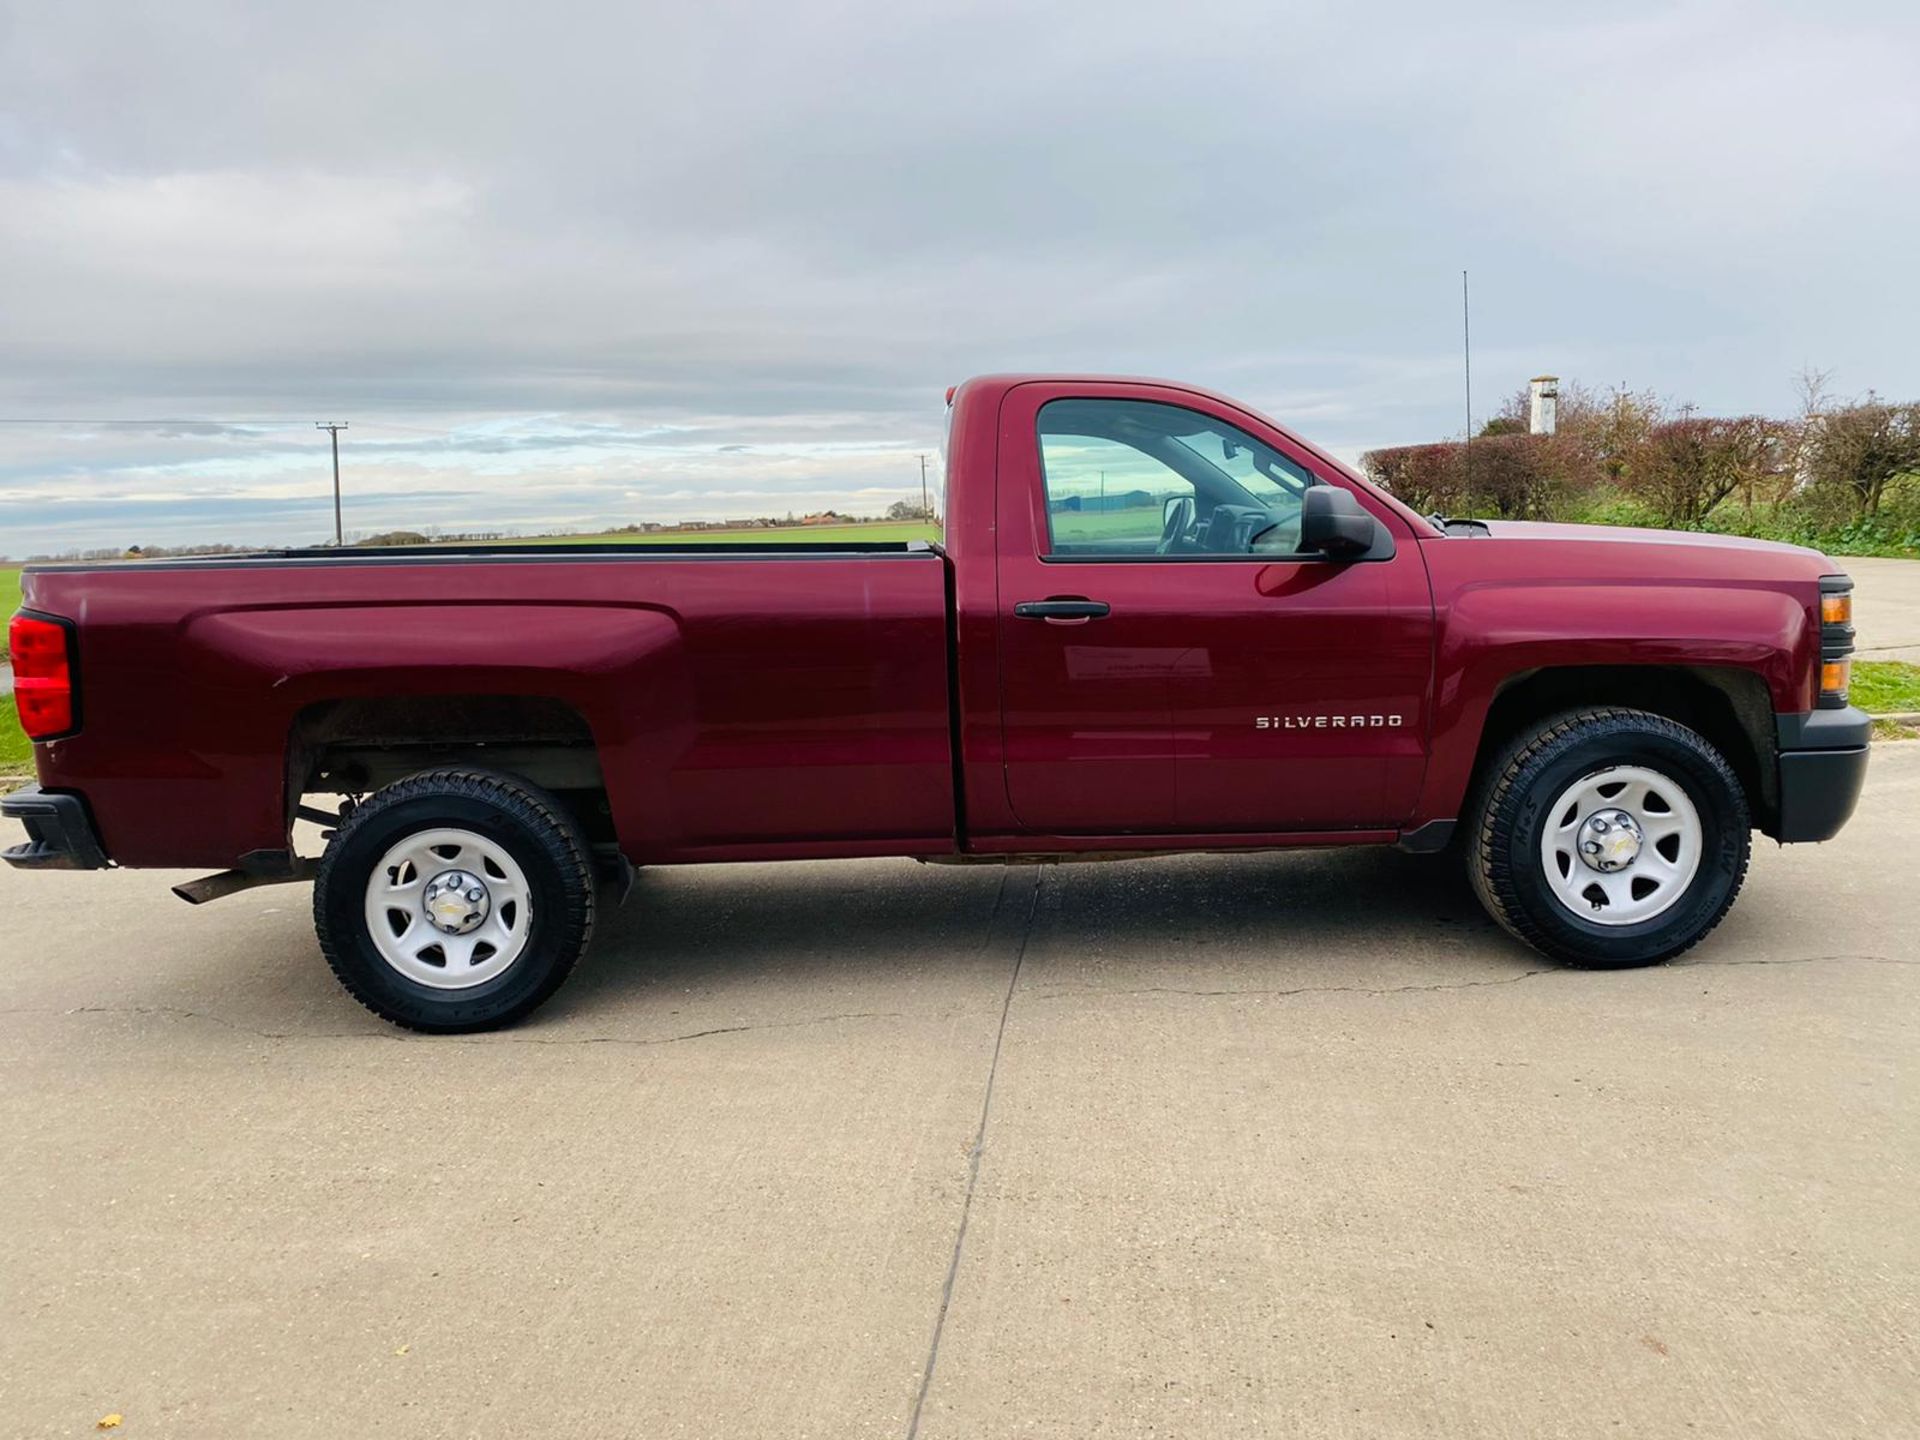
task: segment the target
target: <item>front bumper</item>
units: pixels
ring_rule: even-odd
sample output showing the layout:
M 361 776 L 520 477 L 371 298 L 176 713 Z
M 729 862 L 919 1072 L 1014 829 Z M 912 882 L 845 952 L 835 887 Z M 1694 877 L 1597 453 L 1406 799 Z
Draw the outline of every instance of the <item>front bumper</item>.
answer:
M 1872 729 L 1871 717 L 1856 707 L 1776 716 L 1779 751 L 1779 819 L 1777 839 L 1783 843 L 1824 841 L 1836 835 L 1855 810 L 1866 772 Z
M 0 799 L 0 815 L 22 822 L 28 831 L 28 842 L 0 852 L 0 858 L 17 868 L 57 870 L 105 869 L 110 863 L 96 834 L 83 798 L 71 793 L 48 792 L 33 784 Z

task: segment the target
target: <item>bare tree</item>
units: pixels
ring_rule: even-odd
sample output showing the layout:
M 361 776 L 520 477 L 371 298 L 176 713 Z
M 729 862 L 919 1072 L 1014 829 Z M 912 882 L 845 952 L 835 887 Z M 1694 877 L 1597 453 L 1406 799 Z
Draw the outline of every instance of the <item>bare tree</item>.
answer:
M 1600 392 L 1573 380 L 1561 384 L 1550 467 L 1565 490 L 1578 493 L 1598 484 L 1621 484 L 1630 468 L 1632 457 L 1651 429 L 1665 417 L 1665 406 L 1652 391 L 1634 391 L 1622 384 Z M 1509 396 L 1483 433 L 1490 435 L 1527 433 L 1530 413 L 1530 390 L 1524 386 Z
M 1846 495 L 1856 516 L 1877 516 L 1890 484 L 1904 476 L 1920 473 L 1920 403 L 1895 404 L 1886 402 L 1870 391 L 1861 401 L 1824 410 L 1808 423 L 1801 458 L 1804 482 L 1817 493 Z
M 1560 450 L 1553 437 L 1495 431 L 1473 441 L 1471 471 L 1466 464 L 1466 446 L 1457 442 L 1391 448 L 1365 452 L 1360 461 L 1367 474 L 1416 510 L 1463 516 L 1491 516 L 1507 519 L 1549 518 L 1564 487 Z
M 1791 479 L 1794 459 L 1793 425 L 1764 417 L 1710 418 L 1683 412 L 1679 417 L 1652 425 L 1630 454 L 1631 489 L 1654 510 L 1664 525 L 1697 526 L 1719 505 L 1737 494 L 1749 510 L 1757 494 L 1775 499 Z
M 1825 413 L 1830 403 L 1831 382 L 1833 371 L 1829 369 L 1820 369 L 1809 364 L 1803 367 L 1794 380 L 1795 391 L 1800 398 L 1802 420 L 1809 420 Z

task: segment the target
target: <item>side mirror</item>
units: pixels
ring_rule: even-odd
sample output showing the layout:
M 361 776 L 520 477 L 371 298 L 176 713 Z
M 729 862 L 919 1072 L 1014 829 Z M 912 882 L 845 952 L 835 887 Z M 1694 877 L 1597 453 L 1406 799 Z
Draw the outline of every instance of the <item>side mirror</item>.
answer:
M 1308 488 L 1302 497 L 1300 551 L 1318 552 L 1335 559 L 1355 558 L 1371 549 L 1374 543 L 1377 521 L 1347 490 L 1331 484 L 1317 484 Z

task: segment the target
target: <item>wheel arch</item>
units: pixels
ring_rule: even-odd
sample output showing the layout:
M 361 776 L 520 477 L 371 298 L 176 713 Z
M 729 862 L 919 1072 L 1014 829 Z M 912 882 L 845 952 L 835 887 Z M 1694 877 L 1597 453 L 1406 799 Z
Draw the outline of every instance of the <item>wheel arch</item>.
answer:
M 1491 765 L 1515 738 L 1554 714 L 1590 706 L 1625 707 L 1657 714 L 1693 729 L 1724 755 L 1741 783 L 1756 826 L 1769 836 L 1777 833 L 1779 810 L 1777 747 L 1769 689 L 1761 675 L 1732 667 L 1667 665 L 1582 665 L 1533 669 L 1508 676 L 1497 689 L 1483 725 L 1464 799 L 1468 802 L 1481 791 Z
M 289 822 L 304 794 L 356 796 L 374 792 L 421 771 L 454 767 L 482 769 L 520 777 L 558 797 L 593 844 L 614 839 L 599 748 L 588 716 L 569 701 L 548 695 L 517 693 L 421 694 L 336 697 L 307 704 L 295 714 L 288 733 L 286 791 Z

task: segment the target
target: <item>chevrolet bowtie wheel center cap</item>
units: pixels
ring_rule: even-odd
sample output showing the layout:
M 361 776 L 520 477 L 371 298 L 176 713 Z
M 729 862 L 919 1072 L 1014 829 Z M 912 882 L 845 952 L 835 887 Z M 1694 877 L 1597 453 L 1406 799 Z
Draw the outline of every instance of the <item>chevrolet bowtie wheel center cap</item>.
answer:
M 1639 855 L 1643 844 L 1643 834 L 1639 825 L 1631 815 L 1621 809 L 1608 809 L 1595 812 L 1587 817 L 1580 829 L 1578 852 L 1582 861 L 1593 870 L 1603 873 L 1617 872 L 1630 866 Z
M 484 879 L 465 871 L 453 869 L 439 873 L 430 880 L 422 893 L 422 909 L 427 920 L 436 930 L 449 935 L 463 935 L 474 931 L 484 923 L 491 909 L 491 897 Z

